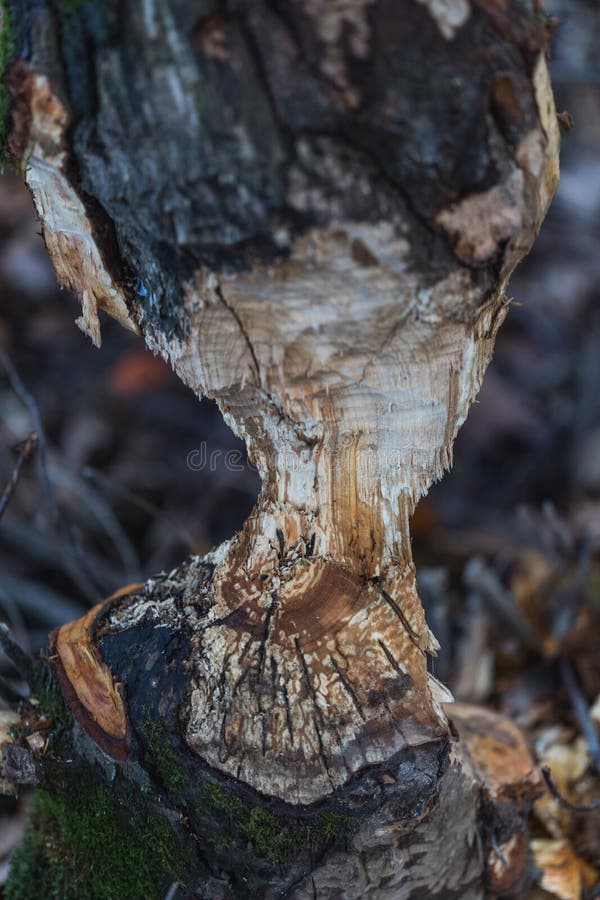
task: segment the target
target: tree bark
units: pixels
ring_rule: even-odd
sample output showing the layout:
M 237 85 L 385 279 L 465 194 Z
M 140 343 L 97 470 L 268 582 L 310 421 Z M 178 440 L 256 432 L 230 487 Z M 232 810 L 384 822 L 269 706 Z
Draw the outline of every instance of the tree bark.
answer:
M 11 7 L 16 55 L 4 79 L 14 101 L 8 146 L 32 193 L 58 278 L 82 298 L 81 328 L 101 345 L 99 310 L 108 311 L 165 357 L 192 390 L 215 399 L 262 474 L 262 494 L 241 532 L 206 557 L 124 591 L 51 636 L 51 665 L 38 694 L 55 678 L 67 705 L 50 757 L 24 764 L 23 741 L 5 745 L 5 768 L 45 782 L 25 864 L 13 868 L 12 890 L 64 862 L 83 873 L 72 896 L 162 896 L 174 882 L 187 897 L 473 897 L 522 891 L 529 874 L 526 809 L 539 787 L 526 746 L 515 728 L 489 713 L 446 705 L 450 695 L 427 671 L 427 656 L 437 650 L 416 593 L 409 530 L 413 505 L 450 463 L 453 440 L 477 392 L 508 304 L 506 285 L 515 266 L 532 244 L 558 181 L 558 128 L 545 62 L 548 26 L 537 0 L 394 0 L 198 2 L 56 3 L 30 0 Z M 90 826 L 90 809 L 102 809 L 102 821 L 130 850 L 146 885 L 99 878 L 77 833 L 76 820 Z M 50 853 L 41 834 L 54 828 L 69 851 Z M 163 849 L 138 854 L 144 840 Z M 107 860 L 119 853 L 105 837 Z

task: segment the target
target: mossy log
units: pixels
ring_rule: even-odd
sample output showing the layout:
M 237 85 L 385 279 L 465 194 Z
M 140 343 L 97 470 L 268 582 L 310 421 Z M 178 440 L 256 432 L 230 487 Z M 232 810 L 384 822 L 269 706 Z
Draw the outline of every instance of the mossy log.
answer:
M 545 61 L 549 26 L 537 0 L 303 0 L 71 2 L 5 1 L 14 53 L 3 79 L 14 105 L 6 129 L 9 152 L 31 190 L 58 278 L 82 298 L 81 328 L 101 345 L 100 309 L 110 313 L 165 357 L 190 389 L 215 399 L 262 475 L 262 493 L 243 530 L 204 559 L 192 559 L 171 573 L 128 588 L 54 634 L 35 692 L 40 703 L 24 710 L 20 733 L 3 747 L 5 778 L 40 784 L 31 831 L 12 869 L 8 897 L 32 896 L 32 884 L 44 884 L 44 896 L 83 897 L 446 898 L 520 893 L 531 875 L 525 819 L 540 783 L 521 734 L 501 717 L 456 705 L 426 667 L 436 648 L 416 592 L 408 522 L 416 501 L 451 462 L 452 442 L 477 392 L 508 304 L 506 288 L 511 272 L 533 242 L 558 181 L 558 127 Z M 30 739 L 50 729 L 51 740 Z

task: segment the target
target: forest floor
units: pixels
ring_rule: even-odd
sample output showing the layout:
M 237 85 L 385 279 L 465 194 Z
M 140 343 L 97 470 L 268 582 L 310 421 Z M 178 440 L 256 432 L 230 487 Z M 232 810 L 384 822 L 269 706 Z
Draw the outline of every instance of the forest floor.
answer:
M 562 175 L 558 193 L 534 250 L 509 285 L 513 303 L 479 397 L 455 445 L 453 469 L 416 509 L 412 529 L 421 596 L 442 650 L 432 669 L 459 699 L 500 710 L 523 726 L 541 763 L 550 766 L 557 796 L 549 792 L 535 803 L 531 822 L 539 879 L 531 898 L 600 897 L 600 564 L 600 68 L 600 11 L 595 0 L 554 0 L 545 5 L 561 17 L 551 64 L 558 108 L 572 113 L 576 129 L 563 138 Z M 191 553 L 202 554 L 237 530 L 256 500 L 260 481 L 213 403 L 197 401 L 164 364 L 118 325 L 106 319 L 99 353 L 72 324 L 79 312 L 76 299 L 58 290 L 27 192 L 13 174 L 0 178 L 0 497 L 20 459 L 20 470 L 5 509 L 0 499 L 0 615 L 27 651 L 44 649 L 50 629 L 76 617 L 120 586 L 170 569 Z M 11 853 L 23 834 L 28 796 L 0 800 L 0 896 Z M 0 659 L 0 675 L 10 672 Z M 38 436 L 23 450 L 30 433 Z

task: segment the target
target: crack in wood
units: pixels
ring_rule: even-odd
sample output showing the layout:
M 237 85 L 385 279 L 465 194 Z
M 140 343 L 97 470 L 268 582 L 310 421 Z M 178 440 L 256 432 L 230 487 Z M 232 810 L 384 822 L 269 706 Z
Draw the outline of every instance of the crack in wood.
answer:
M 270 604 L 265 616 L 263 630 L 263 634 L 257 651 L 258 663 L 257 669 L 259 678 L 262 676 L 266 654 L 267 645 L 270 637 L 272 622 L 279 605 L 278 593 L 276 591 L 272 594 Z
M 262 387 L 262 379 L 260 367 L 257 355 L 248 333 L 239 314 L 233 305 L 228 302 L 224 294 L 220 284 L 217 284 L 215 291 L 222 304 L 232 317 L 237 325 L 244 341 L 250 354 L 257 384 L 258 387 Z
M 287 686 L 284 679 L 282 682 L 282 689 L 286 718 L 286 723 L 292 746 L 294 746 L 294 734 L 293 723 Z
M 359 715 L 364 722 L 365 718 L 363 708 L 353 688 L 333 656 L 330 654 L 330 662 L 340 681 L 340 682 L 350 697 Z
M 378 643 L 384 653 L 390 664 L 397 674 L 404 678 L 407 677 L 406 673 L 402 670 L 397 660 L 393 655 L 389 649 L 381 639 L 378 639 Z
M 294 643 L 303 674 L 308 696 L 312 699 L 314 708 L 313 721 L 319 747 L 319 754 L 327 776 L 333 788 L 335 788 L 335 782 L 332 776 L 328 762 L 326 757 L 321 728 L 324 724 L 323 714 L 318 701 L 317 694 L 311 682 L 309 668 L 299 640 L 296 636 Z
M 399 604 L 378 584 L 374 579 L 373 582 L 386 602 L 398 617 L 406 631 L 409 638 L 418 650 L 422 653 L 426 652 L 421 645 L 419 637 L 410 624 L 407 619 Z

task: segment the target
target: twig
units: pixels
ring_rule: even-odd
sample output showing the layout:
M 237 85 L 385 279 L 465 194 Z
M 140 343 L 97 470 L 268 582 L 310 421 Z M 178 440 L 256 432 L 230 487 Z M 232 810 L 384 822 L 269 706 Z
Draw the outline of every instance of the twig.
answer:
M 550 500 L 546 500 L 542 505 L 542 515 L 547 532 L 549 533 L 553 543 L 552 549 L 564 558 L 572 557 L 574 540 L 564 521 L 560 517 L 554 505 Z
M 0 612 L 4 620 L 11 622 L 12 631 L 15 637 L 16 642 L 21 645 L 27 654 L 31 654 L 31 639 L 30 630 L 24 620 L 21 609 L 12 596 L 4 591 L 0 588 Z
M 30 658 L 26 652 L 20 647 L 11 635 L 9 627 L 6 623 L 0 623 L 0 649 L 13 664 L 15 668 L 26 681 L 30 681 L 32 667 Z
M 123 571 L 129 580 L 139 580 L 140 562 L 136 551 L 109 504 L 87 483 L 64 467 L 53 467 L 53 476 L 57 484 L 68 488 L 87 508 L 107 535 L 120 559 Z
M 64 518 L 58 506 L 55 498 L 51 479 L 48 471 L 47 450 L 47 442 L 38 406 L 35 399 L 26 388 L 12 362 L 0 344 L 0 365 L 4 368 L 13 392 L 21 401 L 28 412 L 38 437 L 40 469 L 45 490 L 53 516 L 63 535 L 73 557 L 77 561 L 80 573 L 79 585 L 85 592 L 89 599 L 94 600 L 98 599 L 99 587 L 93 573 L 88 570 L 68 522 Z
M 55 568 L 62 572 L 76 585 L 80 585 L 79 574 L 72 555 L 64 553 L 61 536 L 37 529 L 34 524 L 7 520 L 0 523 L 0 542 L 7 548 L 12 548 L 20 554 L 23 554 L 37 565 Z M 111 589 L 122 582 L 122 575 L 111 562 L 97 552 L 86 547 L 84 552 L 88 567 L 92 568 L 101 582 Z M 85 594 L 81 601 L 81 611 L 85 606 Z M 0 585 L 3 579 L 0 571 Z
M 83 468 L 81 474 L 84 479 L 91 480 L 98 486 L 114 496 L 123 498 L 138 508 L 150 517 L 171 524 L 174 530 L 189 546 L 192 551 L 195 547 L 195 541 L 190 531 L 178 523 L 175 518 L 162 510 L 143 496 L 93 468 L 88 466 Z
M 0 675 L 0 698 L 9 704 L 13 704 L 18 703 L 23 700 L 28 696 L 28 692 L 20 690 L 7 679 Z
M 458 643 L 452 683 L 452 691 L 458 700 L 471 703 L 483 702 L 490 691 L 492 670 L 491 653 L 489 648 L 490 634 L 490 617 L 480 593 L 470 592 L 465 599 L 465 611 L 464 632 Z
M 554 620 L 552 634 L 560 648 L 570 631 L 584 598 L 584 589 L 588 579 L 593 547 L 591 536 L 586 534 L 581 544 L 579 551 L 576 575 L 568 591 L 559 596 L 558 610 Z
M 525 646 L 539 653 L 541 649 L 539 641 L 529 624 L 524 618 L 516 604 L 513 596 L 504 586 L 493 569 L 487 565 L 482 557 L 473 557 L 464 568 L 463 579 L 467 587 L 483 596 L 489 603 L 496 615 L 505 621 L 508 626 L 517 634 Z
M 35 616 L 37 621 L 47 624 L 52 627 L 78 617 L 82 612 L 82 604 L 67 597 L 42 582 L 32 581 L 16 576 L 0 572 L 0 591 L 15 599 L 25 614 Z
M 594 764 L 596 771 L 600 772 L 600 742 L 595 724 L 590 716 L 588 704 L 579 685 L 571 662 L 564 657 L 560 657 L 558 663 L 560 674 L 568 694 L 573 711 L 588 745 L 588 752 Z
M 43 477 L 50 501 L 56 514 L 58 513 L 47 468 L 47 447 L 45 433 L 37 404 L 32 395 L 28 392 L 15 367 L 2 346 L 0 344 L 0 362 L 6 373 L 12 390 L 26 408 L 38 436 L 40 465 L 42 470 Z
M 37 433 L 34 431 L 29 434 L 27 439 L 21 444 L 18 457 L 8 482 L 0 499 L 0 518 L 1 518 L 10 500 L 18 480 L 21 468 L 25 461 L 28 460 L 37 445 L 38 439 Z
M 600 809 L 600 799 L 583 804 L 575 804 L 567 800 L 560 792 L 554 780 L 549 766 L 542 766 L 541 771 L 549 790 L 555 800 L 564 808 L 576 813 L 582 813 L 595 811 Z

